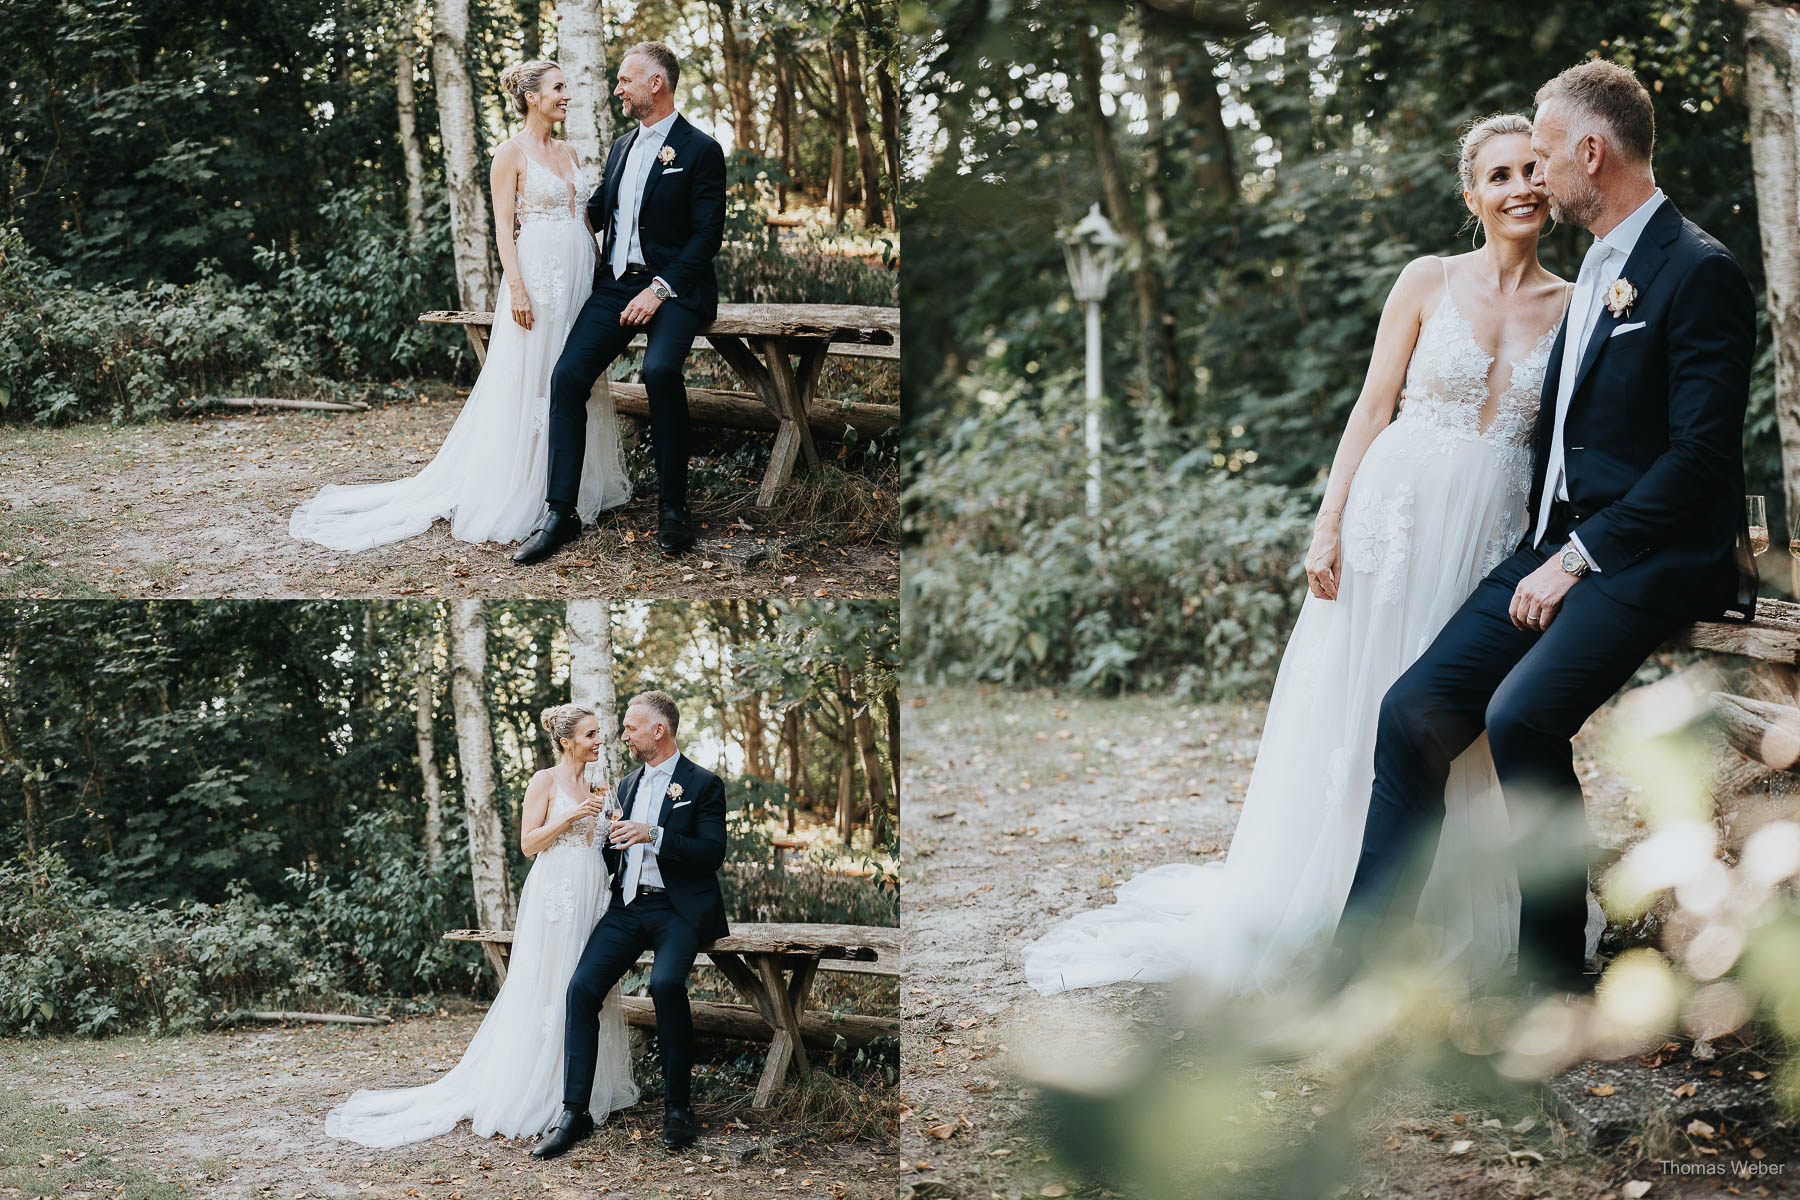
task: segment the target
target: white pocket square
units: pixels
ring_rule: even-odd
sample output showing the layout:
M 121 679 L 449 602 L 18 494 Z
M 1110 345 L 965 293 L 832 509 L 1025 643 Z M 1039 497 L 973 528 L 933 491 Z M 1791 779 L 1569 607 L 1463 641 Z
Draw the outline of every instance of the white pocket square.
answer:
M 671 810 L 691 804 L 691 801 L 683 800 L 671 805 Z
M 1644 328 L 1648 322 L 1639 322 L 1621 325 L 1615 328 L 1609 336 L 1609 339 Z
M 676 167 L 666 167 L 663 172 L 664 175 L 683 172 L 684 168 Z

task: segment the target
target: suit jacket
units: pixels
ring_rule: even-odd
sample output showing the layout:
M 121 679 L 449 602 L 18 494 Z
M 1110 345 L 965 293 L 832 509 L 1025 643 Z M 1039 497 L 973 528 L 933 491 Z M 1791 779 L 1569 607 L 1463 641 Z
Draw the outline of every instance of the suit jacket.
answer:
M 1603 305 L 1578 369 L 1564 428 L 1565 466 L 1574 531 L 1598 569 L 1583 581 L 1622 602 L 1683 619 L 1715 618 L 1728 611 L 1747 620 L 1753 614 L 1756 589 L 1745 526 L 1742 438 L 1755 333 L 1754 298 L 1742 270 L 1722 244 L 1685 219 L 1666 198 L 1647 224 L 1620 273 L 1639 293 L 1628 313 L 1616 317 Z M 1529 529 L 1534 528 L 1545 483 L 1569 321 L 1565 321 L 1546 367 L 1536 437 Z
M 726 201 L 726 177 L 723 153 L 719 143 L 677 114 L 666 136 L 663 148 L 672 152 L 673 160 L 665 163 L 660 152 L 649 168 L 638 212 L 638 239 L 649 270 L 666 281 L 675 295 L 668 302 L 682 305 L 696 312 L 709 324 L 717 314 L 718 284 L 713 261 L 722 246 Z M 604 251 L 596 266 L 598 279 L 606 279 L 615 237 L 613 222 L 624 169 L 631 146 L 642 133 L 641 123 L 614 141 L 600 184 L 586 205 L 590 224 L 605 234 Z
M 729 934 L 717 873 L 723 862 L 726 846 L 726 804 L 724 786 L 718 775 L 699 767 L 683 754 L 670 781 L 681 788 L 680 798 L 665 795 L 654 823 L 664 828 L 657 864 L 669 898 L 679 915 L 694 929 L 703 944 Z M 645 770 L 640 766 L 619 783 L 619 801 L 629 820 Z M 601 852 L 616 885 L 623 881 L 624 854 L 605 844 Z

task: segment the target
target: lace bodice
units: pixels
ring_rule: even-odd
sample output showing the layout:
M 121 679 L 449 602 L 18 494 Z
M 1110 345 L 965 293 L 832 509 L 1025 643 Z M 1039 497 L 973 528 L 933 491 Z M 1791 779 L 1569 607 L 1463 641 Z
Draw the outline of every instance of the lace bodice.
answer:
M 547 848 L 545 852 L 571 847 L 591 849 L 595 822 L 593 818 L 587 817 L 576 821 Z M 560 820 L 569 813 L 580 806 L 582 800 L 568 793 L 558 781 L 554 789 L 551 804 L 546 816 L 546 823 L 553 823 Z
M 1468 320 L 1462 315 L 1447 287 L 1443 299 L 1422 328 L 1407 371 L 1404 404 L 1399 419 L 1422 420 L 1457 438 L 1486 436 L 1510 447 L 1528 444 L 1534 431 L 1543 377 L 1559 323 L 1550 326 L 1527 354 L 1513 361 L 1507 385 L 1496 395 L 1491 392 L 1489 381 L 1495 359 L 1482 349 Z
M 537 221 L 582 220 L 580 202 L 590 189 L 585 173 L 579 168 L 575 168 L 573 184 L 525 152 L 526 165 L 521 189 L 515 191 L 515 211 L 521 225 Z

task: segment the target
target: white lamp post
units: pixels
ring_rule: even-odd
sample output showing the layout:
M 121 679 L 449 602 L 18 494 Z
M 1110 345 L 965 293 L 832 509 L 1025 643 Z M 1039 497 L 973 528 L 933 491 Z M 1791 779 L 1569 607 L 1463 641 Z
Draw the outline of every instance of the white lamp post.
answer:
M 1086 507 L 1089 517 L 1097 519 L 1100 513 L 1101 449 L 1101 381 L 1100 308 L 1114 269 L 1116 251 L 1122 240 L 1095 203 L 1086 216 L 1063 236 L 1063 247 L 1075 298 L 1085 306 L 1086 344 L 1086 386 L 1085 439 L 1088 462 L 1086 489 Z

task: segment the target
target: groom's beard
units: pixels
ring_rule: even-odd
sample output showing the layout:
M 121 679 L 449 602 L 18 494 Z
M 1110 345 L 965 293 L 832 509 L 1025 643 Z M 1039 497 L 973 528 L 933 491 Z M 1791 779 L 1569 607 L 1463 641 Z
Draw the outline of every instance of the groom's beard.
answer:
M 1551 217 L 1560 224 L 1567 224 L 1585 228 L 1598 216 L 1603 206 L 1603 199 L 1598 188 L 1583 177 L 1565 194 L 1560 193 L 1550 197 Z

